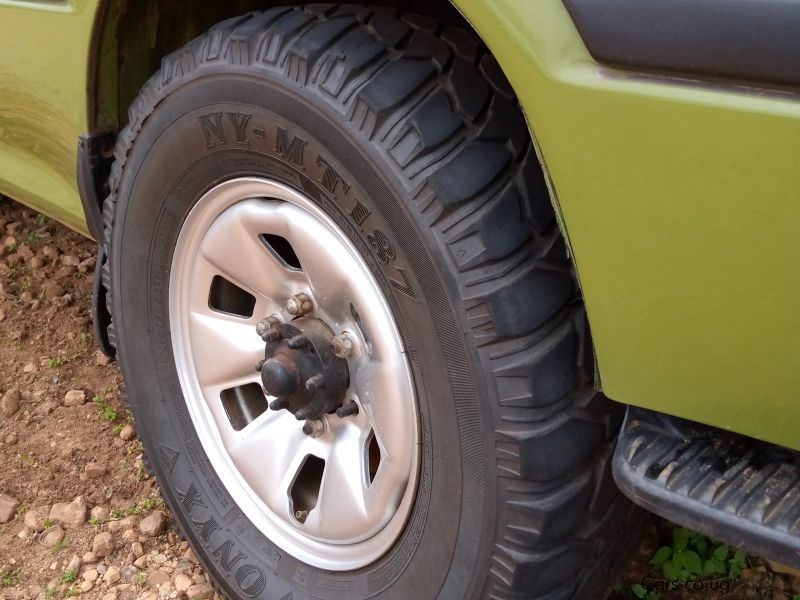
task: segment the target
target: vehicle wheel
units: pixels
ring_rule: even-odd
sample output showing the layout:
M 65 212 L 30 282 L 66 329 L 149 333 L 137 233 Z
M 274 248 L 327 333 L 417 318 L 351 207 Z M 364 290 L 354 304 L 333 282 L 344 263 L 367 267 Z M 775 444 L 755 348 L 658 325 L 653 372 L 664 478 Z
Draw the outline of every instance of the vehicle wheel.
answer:
M 635 510 L 616 490 L 608 467 L 622 410 L 594 390 L 592 351 L 584 311 L 526 126 L 512 90 L 487 50 L 469 34 L 422 18 L 377 8 L 318 6 L 282 8 L 226 21 L 164 60 L 129 111 L 129 123 L 119 137 L 105 217 L 109 267 L 104 273 L 113 320 L 109 337 L 117 348 L 139 434 L 173 516 L 222 593 L 229 597 L 298 598 L 479 598 L 596 595 L 608 588 L 636 533 Z

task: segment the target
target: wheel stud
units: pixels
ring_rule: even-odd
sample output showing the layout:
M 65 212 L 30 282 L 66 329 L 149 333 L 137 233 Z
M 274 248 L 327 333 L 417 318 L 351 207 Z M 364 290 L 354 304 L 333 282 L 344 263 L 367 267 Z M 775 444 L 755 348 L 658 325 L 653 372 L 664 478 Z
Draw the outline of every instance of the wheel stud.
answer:
M 305 383 L 305 387 L 307 390 L 312 392 L 317 389 L 324 387 L 324 376 L 318 373 L 307 379 Z
M 313 438 L 317 438 L 324 434 L 326 430 L 326 423 L 324 419 L 320 418 L 321 419 L 306 420 L 302 428 L 303 433 Z
M 303 335 L 298 335 L 288 340 L 287 344 L 290 349 L 296 349 L 300 348 L 304 346 L 308 343 L 308 338 Z
M 349 416 L 353 416 L 359 414 L 359 409 L 357 403 L 351 399 L 347 399 L 343 404 L 343 405 L 336 410 L 336 415 L 341 418 L 345 418 Z
M 299 317 L 307 314 L 313 310 L 313 303 L 308 294 L 300 293 L 293 296 L 287 301 L 286 308 L 287 312 L 292 316 Z
M 295 418 L 298 420 L 305 420 L 312 416 L 314 409 L 307 405 L 302 407 L 295 412 Z
M 355 348 L 355 343 L 350 334 L 346 332 L 342 332 L 341 334 L 332 338 L 330 346 L 333 353 L 340 358 L 346 358 L 353 355 Z
M 278 398 L 269 403 L 269 407 L 271 410 L 276 411 L 282 410 L 288 406 L 288 401 L 283 398 Z

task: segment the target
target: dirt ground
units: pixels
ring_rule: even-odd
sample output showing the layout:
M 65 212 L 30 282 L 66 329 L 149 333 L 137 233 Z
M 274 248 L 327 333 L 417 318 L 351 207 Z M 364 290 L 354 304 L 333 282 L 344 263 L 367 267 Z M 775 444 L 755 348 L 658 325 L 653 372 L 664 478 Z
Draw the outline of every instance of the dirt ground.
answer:
M 136 438 L 132 419 L 120 400 L 121 377 L 116 366 L 96 351 L 89 311 L 96 245 L 60 225 L 9 200 L 0 198 L 0 464 L 0 600 L 81 597 L 90 599 L 115 600 L 186 598 L 200 600 L 216 596 L 192 552 L 173 530 L 155 481 L 144 472 L 141 443 Z M 750 559 L 740 580 L 723 587 L 663 592 L 653 598 L 733 598 L 800 599 L 800 572 L 778 573 L 757 559 Z M 612 598 L 635 598 L 631 586 L 654 574 L 647 562 L 662 542 L 663 526 L 653 526 Z

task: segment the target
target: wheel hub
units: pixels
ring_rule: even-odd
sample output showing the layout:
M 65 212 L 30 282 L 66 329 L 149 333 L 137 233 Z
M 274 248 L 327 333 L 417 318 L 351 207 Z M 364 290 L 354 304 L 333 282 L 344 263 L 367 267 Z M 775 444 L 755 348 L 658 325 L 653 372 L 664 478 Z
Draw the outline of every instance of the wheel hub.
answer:
M 302 317 L 287 323 L 271 323 L 269 328 L 261 337 L 266 343 L 264 360 L 258 366 L 266 395 L 276 397 L 268 406 L 273 410 L 287 409 L 299 420 L 313 420 L 342 409 L 350 379 L 347 361 L 336 356 L 332 348 L 334 337 L 333 331 L 320 318 Z

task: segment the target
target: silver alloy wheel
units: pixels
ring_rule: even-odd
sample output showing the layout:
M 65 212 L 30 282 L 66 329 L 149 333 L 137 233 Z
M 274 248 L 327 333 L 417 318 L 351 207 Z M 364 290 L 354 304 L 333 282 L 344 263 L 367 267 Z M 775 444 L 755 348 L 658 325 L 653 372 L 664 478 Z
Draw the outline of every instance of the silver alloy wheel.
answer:
M 279 183 L 257 178 L 238 178 L 215 186 L 198 201 L 182 225 L 173 257 L 169 285 L 169 305 L 172 347 L 180 383 L 194 427 L 218 476 L 247 518 L 283 550 L 308 564 L 328 570 L 352 570 L 368 565 L 388 551 L 401 533 L 412 507 L 418 473 L 418 413 L 412 378 L 401 339 L 388 304 L 378 284 L 352 243 L 330 217 L 307 197 Z M 358 402 L 359 414 L 344 418 L 329 413 L 311 436 L 302 432 L 303 423 L 286 410 L 261 412 L 259 401 L 266 401 L 255 366 L 264 356 L 265 344 L 255 332 L 258 321 L 273 314 L 286 323 L 293 317 L 286 310 L 286 302 L 297 293 L 307 293 L 313 301 L 312 316 L 325 322 L 335 333 L 348 332 L 356 347 L 347 360 L 350 376 L 348 398 Z M 210 300 L 219 281 L 242 300 L 235 311 L 216 305 Z M 300 263 L 292 267 L 266 239 L 286 240 Z

